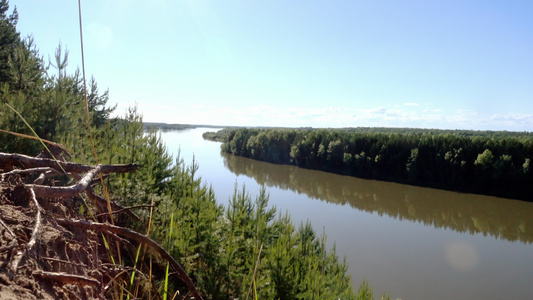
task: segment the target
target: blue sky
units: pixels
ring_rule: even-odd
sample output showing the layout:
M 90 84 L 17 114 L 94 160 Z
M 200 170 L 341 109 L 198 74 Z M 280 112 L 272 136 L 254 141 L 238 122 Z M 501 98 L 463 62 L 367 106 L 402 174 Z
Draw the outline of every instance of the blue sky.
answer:
M 457 129 L 533 131 L 533 1 L 409 1 L 226 0 L 222 1 L 188 0 L 93 0 L 82 2 L 86 67 L 87 74 L 95 77 L 101 89 L 109 88 L 111 104 L 118 103 L 117 114 L 123 114 L 129 106 L 137 105 L 145 121 L 215 125 L 345 127 L 371 126 Z M 20 16 L 18 29 L 23 36 L 32 34 L 44 58 L 52 56 L 60 40 L 69 50 L 69 68 L 72 73 L 81 63 L 77 1 L 41 0 L 11 0 L 11 9 L 16 5 Z

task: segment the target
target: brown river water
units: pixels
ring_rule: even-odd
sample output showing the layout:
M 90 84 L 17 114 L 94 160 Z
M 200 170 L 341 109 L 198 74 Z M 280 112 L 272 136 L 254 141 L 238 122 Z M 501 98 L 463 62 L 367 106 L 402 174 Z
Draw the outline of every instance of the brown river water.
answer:
M 283 165 L 265 163 L 220 152 L 220 143 L 202 140 L 201 134 L 215 129 L 198 128 L 189 130 L 165 132 L 161 135 L 173 155 L 179 153 L 188 165 L 194 158 L 199 166 L 198 173 L 206 183 L 213 187 L 219 203 L 227 204 L 236 186 L 244 186 L 253 198 L 264 185 L 270 195 L 270 205 L 276 206 L 279 212 L 289 212 L 295 225 L 309 220 L 319 235 L 325 230 L 330 248 L 335 245 L 338 257 L 346 256 L 355 289 L 364 279 L 368 280 L 377 296 L 386 293 L 393 299 L 533 299 L 533 203 L 480 195 L 467 194 L 357 178 Z

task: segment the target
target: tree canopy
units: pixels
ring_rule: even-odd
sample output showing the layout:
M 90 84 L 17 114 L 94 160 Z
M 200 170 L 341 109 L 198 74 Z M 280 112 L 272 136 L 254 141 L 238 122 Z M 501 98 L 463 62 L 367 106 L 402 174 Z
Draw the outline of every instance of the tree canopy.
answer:
M 468 192 L 481 193 L 532 201 L 533 187 L 530 183 L 533 179 L 533 174 L 530 169 L 530 160 L 533 155 L 533 134 L 528 132 L 440 130 L 385 128 L 307 129 L 256 129 L 241 128 L 223 130 L 216 133 L 205 133 L 204 138 L 223 140 L 222 151 L 267 162 L 293 165 L 365 178 L 391 181 Z

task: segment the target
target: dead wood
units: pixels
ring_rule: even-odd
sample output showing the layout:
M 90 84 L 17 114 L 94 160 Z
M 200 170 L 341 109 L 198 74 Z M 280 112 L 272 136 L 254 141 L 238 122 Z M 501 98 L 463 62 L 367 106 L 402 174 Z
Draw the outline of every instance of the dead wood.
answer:
M 0 223 L 7 231 L 14 239 L 16 239 L 16 235 L 13 232 L 7 225 L 8 224 L 5 224 L 3 220 L 0 217 Z
M 46 178 L 45 173 L 41 173 L 38 177 L 38 178 L 35 179 L 33 183 L 36 184 L 40 185 L 41 184 L 44 182 L 45 178 Z
M 37 211 L 36 216 L 36 220 L 34 228 L 32 232 L 32 236 L 24 249 L 20 249 L 13 255 L 11 260 L 8 265 L 9 276 L 11 280 L 17 272 L 18 267 L 22 258 L 28 253 L 36 242 L 38 233 L 40 227 L 41 221 L 41 209 L 37 201 L 34 191 L 30 188 L 31 195 Z
M 49 186 L 33 184 L 26 184 L 25 186 L 30 189 L 35 191 L 36 194 L 40 197 L 55 198 L 66 197 L 70 197 L 75 196 L 85 190 L 94 177 L 101 169 L 103 165 L 98 165 L 93 169 L 85 174 L 82 178 L 77 184 L 69 186 Z
M 147 236 L 129 229 L 109 224 L 97 223 L 90 221 L 78 220 L 56 219 L 57 223 L 62 226 L 69 226 L 92 230 L 103 232 L 112 232 L 126 237 L 147 245 L 158 253 L 163 259 L 169 263 L 171 268 L 176 272 L 179 279 L 186 284 L 190 292 L 194 295 L 195 299 L 203 299 L 196 289 L 192 281 L 185 271 L 177 261 L 157 243 Z
M 20 276 L 25 273 L 39 279 L 44 279 L 58 283 L 91 286 L 102 292 L 104 283 L 93 278 L 81 275 L 77 275 L 61 272 L 51 272 L 40 270 L 29 272 L 22 271 L 33 267 L 39 260 L 39 251 L 45 251 L 46 255 L 41 262 L 50 261 L 63 264 L 60 268 L 89 268 L 84 264 L 70 262 L 70 252 L 64 252 L 67 260 L 51 257 L 53 254 L 41 247 L 34 247 L 38 240 L 51 239 L 55 235 L 46 236 L 46 228 L 58 229 L 49 226 L 73 227 L 100 232 L 119 243 L 133 247 L 132 243 L 145 244 L 167 262 L 171 269 L 171 275 L 187 286 L 188 293 L 198 300 L 203 298 L 196 289 L 192 281 L 185 271 L 173 257 L 157 243 L 147 236 L 130 229 L 109 224 L 81 220 L 57 219 L 53 222 L 44 222 L 41 230 L 41 209 L 37 197 L 52 199 L 74 197 L 85 191 L 87 197 L 93 200 L 95 204 L 107 206 L 111 211 L 100 215 L 111 215 L 124 212 L 139 222 L 140 218 L 132 211 L 133 208 L 148 207 L 153 209 L 153 205 L 142 205 L 131 207 L 124 207 L 101 197 L 95 194 L 92 185 L 96 184 L 98 175 L 113 173 L 134 172 L 138 169 L 138 164 L 118 165 L 98 165 L 94 166 L 74 163 L 42 157 L 33 157 L 20 154 L 0 153 L 0 173 L 0 181 L 4 181 L 9 175 L 16 175 L 16 182 L 3 183 L 11 189 L 23 187 L 30 193 L 23 192 L 22 196 L 26 201 L 24 205 L 33 202 L 36 208 L 35 217 L 32 212 L 27 216 L 30 224 L 35 221 L 31 236 L 28 242 L 24 244 L 0 218 L 0 229 L 2 225 L 13 240 L 4 239 L 5 246 L 0 247 L 0 252 L 9 251 L 1 256 L 5 257 L 5 264 L 9 280 L 13 280 L 15 275 Z M 55 186 L 43 185 L 47 176 L 65 174 L 78 181 L 74 184 L 69 186 Z M 80 248 L 83 254 L 89 250 L 96 260 L 92 268 L 97 274 L 103 274 L 98 267 L 98 238 L 94 238 L 93 242 Z M 19 176 L 38 174 L 38 178 L 32 183 L 24 183 Z M 47 202 L 46 209 L 57 207 L 50 204 L 65 206 L 60 202 Z M 77 255 L 76 247 L 70 247 L 70 251 Z M 27 256 L 27 263 L 19 263 Z M 84 232 L 88 235 L 97 236 L 92 232 Z M 145 275 L 139 270 L 131 269 L 140 274 Z M 117 276 L 111 277 L 111 281 L 117 280 Z M 152 282 L 150 262 L 150 282 Z M 69 233 L 63 227 L 61 231 Z M 31 180 L 26 176 L 26 182 Z M 35 254 L 33 248 L 37 249 Z
M 40 173 L 44 173 L 54 171 L 58 171 L 49 167 L 35 167 L 37 168 L 21 169 L 15 169 L 11 171 L 0 174 L 3 176 L 18 174 L 27 174 Z
M 19 174 L 21 175 L 37 173 L 41 172 L 41 173 L 38 178 L 33 182 L 36 184 L 42 184 L 46 178 L 54 175 L 58 175 L 61 174 L 61 173 L 54 169 L 49 167 L 36 167 L 38 168 L 20 169 L 15 169 L 8 172 L 2 173 L 0 175 L 0 181 L 5 181 L 6 176 Z
M 25 155 L 0 152 L 0 168 L 7 172 L 16 168 L 26 168 L 47 167 L 57 169 L 63 169 L 67 172 L 78 173 L 83 173 L 91 171 L 95 166 L 52 160 L 54 159 L 42 158 L 37 158 Z M 118 173 L 133 172 L 138 169 L 138 164 L 124 164 L 122 165 L 102 165 L 100 172 L 103 173 Z
M 30 189 L 31 195 L 32 195 L 32 199 L 36 207 L 37 212 L 36 215 L 36 221 L 32 235 L 30 240 L 27 245 L 27 251 L 30 251 L 34 244 L 35 244 L 40 226 L 41 222 L 41 209 L 37 200 L 33 189 Z
M 97 288 L 101 286 L 100 282 L 94 279 L 85 276 L 75 275 L 58 272 L 49 272 L 38 270 L 32 273 L 33 276 L 38 277 L 42 279 L 46 279 L 59 282 L 66 284 L 74 284 L 89 285 Z
M 99 177 L 94 179 L 90 182 L 89 186 L 93 186 L 97 184 L 102 182 L 102 180 L 104 180 L 108 178 L 109 176 L 109 174 L 105 174 L 101 176 L 101 178 L 100 180 L 100 175 Z

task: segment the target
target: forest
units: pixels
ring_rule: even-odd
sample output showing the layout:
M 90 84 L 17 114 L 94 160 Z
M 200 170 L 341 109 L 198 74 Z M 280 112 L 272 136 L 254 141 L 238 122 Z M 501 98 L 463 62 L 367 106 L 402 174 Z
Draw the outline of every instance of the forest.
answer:
M 310 224 L 294 225 L 288 214 L 283 214 L 268 204 L 269 196 L 265 189 L 253 198 L 244 188 L 237 187 L 227 207 L 220 205 L 213 191 L 197 176 L 198 162 L 187 164 L 179 157 L 172 158 L 156 130 L 145 131 L 141 113 L 133 106 L 121 117 L 112 117 L 115 107 L 109 105 L 109 92 L 100 90 L 94 77 L 88 82 L 87 105 L 84 99 L 84 81 L 81 72 L 67 73 L 68 49 L 60 44 L 49 63 L 42 57 L 31 36 L 22 38 L 16 28 L 18 17 L 17 8 L 10 10 L 8 0 L 0 0 L 0 152 L 37 156 L 43 149 L 39 138 L 59 143 L 67 150 L 73 162 L 88 164 L 135 164 L 139 166 L 136 172 L 111 174 L 101 179 L 105 186 L 94 188 L 96 193 L 108 196 L 113 202 L 126 207 L 135 207 L 139 221 L 116 217 L 116 223 L 144 233 L 157 242 L 185 269 L 204 299 L 245 299 L 248 295 L 255 299 L 373 299 L 372 290 L 365 281 L 354 291 L 347 269 L 346 261 L 338 257 L 334 249 L 326 248 L 326 234 L 316 234 Z M 193 299 L 183 282 L 168 282 L 169 270 L 161 261 L 148 259 L 149 251 L 140 256 L 141 245 L 122 240 L 121 263 L 112 265 L 126 276 L 112 278 L 103 290 L 105 298 L 122 299 L 138 298 L 147 299 L 166 299 L 181 294 L 180 299 Z M 91 220 L 95 206 L 81 193 L 72 203 L 81 203 L 75 212 Z M 50 184 L 63 182 L 62 176 L 49 179 Z M 281 149 L 261 155 L 277 156 L 282 153 Z M 290 161 L 289 157 L 279 157 L 275 161 Z M 239 153 L 244 154 L 246 147 L 238 145 Z M 107 245 L 103 235 L 99 237 L 101 245 Z M 241 143 L 242 139 L 234 138 L 231 143 Z
M 364 178 L 388 181 L 463 192 L 492 195 L 529 201 L 533 201 L 533 171 L 530 166 L 533 155 L 533 133 L 527 132 L 449 130 L 438 130 L 399 128 L 354 128 L 332 129 L 280 129 L 229 128 L 216 132 L 207 132 L 204 138 L 223 142 L 221 151 L 266 162 L 291 165 Z
M 168 131 L 181 130 L 199 128 L 199 127 L 206 128 L 220 128 L 219 126 L 205 125 L 182 124 L 172 124 L 156 122 L 143 122 L 143 127 L 144 125 L 145 130 L 149 131 L 154 130 L 163 131 Z

